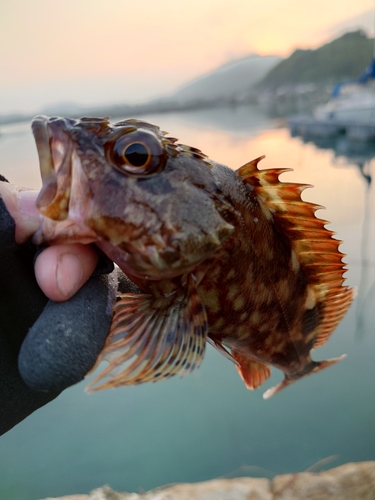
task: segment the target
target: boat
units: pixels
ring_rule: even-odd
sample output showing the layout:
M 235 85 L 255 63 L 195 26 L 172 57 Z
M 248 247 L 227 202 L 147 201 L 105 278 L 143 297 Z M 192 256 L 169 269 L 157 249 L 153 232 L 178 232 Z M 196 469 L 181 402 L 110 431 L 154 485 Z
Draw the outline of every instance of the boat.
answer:
M 360 123 L 375 124 L 375 56 L 371 63 L 361 75 L 354 81 L 345 82 L 337 84 L 334 88 L 330 99 L 326 104 L 318 106 L 314 111 L 314 119 L 321 121 L 329 121 L 337 123 Z

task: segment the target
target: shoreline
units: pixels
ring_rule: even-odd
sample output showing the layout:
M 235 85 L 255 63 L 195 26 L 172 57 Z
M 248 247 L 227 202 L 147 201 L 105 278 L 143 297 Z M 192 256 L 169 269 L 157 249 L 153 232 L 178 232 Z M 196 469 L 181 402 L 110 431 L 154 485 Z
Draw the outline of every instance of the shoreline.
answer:
M 364 462 L 350 462 L 340 466 L 317 473 L 305 472 L 277 475 L 271 480 L 264 478 L 253 478 L 243 477 L 231 479 L 215 479 L 208 481 L 196 483 L 181 483 L 160 487 L 144 493 L 115 492 L 108 486 L 93 490 L 90 494 L 78 494 L 55 498 L 49 497 L 42 500 L 304 500 L 373 500 L 375 496 L 375 461 L 366 461 Z

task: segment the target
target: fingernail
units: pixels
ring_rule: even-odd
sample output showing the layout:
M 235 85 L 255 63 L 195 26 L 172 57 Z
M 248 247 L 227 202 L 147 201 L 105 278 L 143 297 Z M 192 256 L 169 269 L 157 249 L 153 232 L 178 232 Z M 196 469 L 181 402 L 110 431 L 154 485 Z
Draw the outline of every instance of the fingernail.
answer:
M 78 257 L 71 253 L 63 253 L 58 259 L 56 273 L 57 286 L 61 293 L 66 297 L 73 295 L 77 290 L 81 281 L 83 273 L 83 268 L 81 263 Z
M 35 190 L 25 190 L 19 192 L 18 195 L 20 209 L 23 213 L 31 218 L 39 218 L 39 213 L 36 207 L 36 200 L 39 192 Z

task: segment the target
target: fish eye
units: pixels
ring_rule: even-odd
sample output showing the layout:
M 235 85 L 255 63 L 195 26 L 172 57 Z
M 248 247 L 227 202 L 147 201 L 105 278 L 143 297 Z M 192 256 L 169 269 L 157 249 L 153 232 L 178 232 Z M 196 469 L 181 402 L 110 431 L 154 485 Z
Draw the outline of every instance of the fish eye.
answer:
M 162 145 L 156 135 L 149 131 L 144 129 L 131 130 L 133 131 L 127 131 L 115 140 L 111 141 L 107 145 L 107 153 L 112 163 L 117 169 L 137 175 L 147 175 L 151 173 L 159 172 L 164 166 L 166 162 L 166 155 Z
M 137 143 L 133 143 L 127 146 L 126 147 L 123 152 L 122 155 L 125 161 L 131 166 L 145 168 L 151 157 L 150 151 L 145 144 L 139 142 Z

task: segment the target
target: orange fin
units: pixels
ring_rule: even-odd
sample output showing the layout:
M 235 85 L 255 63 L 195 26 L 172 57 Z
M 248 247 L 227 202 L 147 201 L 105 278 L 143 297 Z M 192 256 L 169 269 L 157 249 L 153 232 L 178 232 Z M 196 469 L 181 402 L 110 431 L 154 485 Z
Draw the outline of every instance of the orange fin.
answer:
M 297 261 L 297 266 L 301 266 L 309 284 L 309 303 L 307 309 L 319 304 L 321 321 L 313 334 L 315 339 L 314 348 L 324 344 L 345 314 L 353 299 L 353 290 L 343 284 L 345 280 L 342 275 L 347 271 L 342 259 L 344 255 L 338 250 L 341 242 L 333 237 L 334 233 L 324 227 L 328 222 L 316 217 L 315 212 L 324 207 L 302 200 L 301 195 L 304 190 L 311 186 L 304 184 L 284 183 L 279 180 L 279 175 L 292 169 L 277 169 L 259 170 L 257 164 L 264 157 L 260 157 L 237 170 L 237 174 L 251 187 L 253 193 L 257 198 L 267 217 L 272 220 L 283 232 L 288 238 Z
M 126 294 L 120 295 L 120 300 L 114 305 L 114 316 L 111 327 L 111 331 L 92 371 L 98 366 L 102 360 L 110 363 L 89 386 L 88 392 L 125 385 L 132 385 L 147 382 L 156 382 L 170 377 L 177 374 L 184 376 L 200 366 L 204 354 L 208 328 L 206 313 L 190 276 L 188 282 L 172 296 L 155 299 L 154 295 L 138 294 Z
M 255 173 L 259 171 L 257 166 L 260 161 L 265 158 L 265 154 L 247 163 L 241 167 L 236 171 L 239 176 L 245 179 L 251 176 Z
M 306 373 L 305 373 L 298 378 L 294 379 L 288 379 L 286 378 L 277 385 L 267 390 L 263 395 L 263 399 L 269 399 L 274 395 L 300 378 L 320 371 L 324 369 L 337 363 L 346 358 L 346 354 L 345 354 L 337 358 L 332 358 L 328 360 L 320 361 L 316 362 L 312 362 L 312 369 Z
M 323 310 L 323 319 L 318 328 L 318 334 L 315 339 L 314 344 L 314 348 L 324 345 L 332 333 L 344 316 L 352 301 L 355 289 L 350 289 L 346 287 L 342 287 L 335 295 L 332 299 L 328 301 Z
M 232 353 L 233 357 L 238 364 L 236 367 L 239 373 L 247 388 L 251 390 L 257 389 L 260 385 L 270 377 L 271 373 L 270 367 L 266 364 L 249 358 L 248 356 L 244 355 L 239 352 L 234 350 Z

